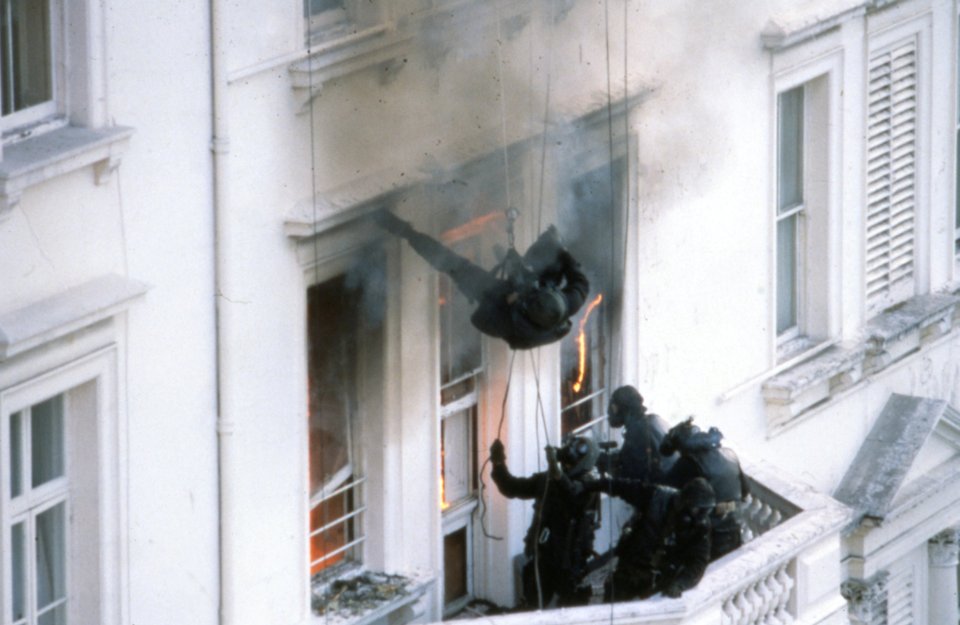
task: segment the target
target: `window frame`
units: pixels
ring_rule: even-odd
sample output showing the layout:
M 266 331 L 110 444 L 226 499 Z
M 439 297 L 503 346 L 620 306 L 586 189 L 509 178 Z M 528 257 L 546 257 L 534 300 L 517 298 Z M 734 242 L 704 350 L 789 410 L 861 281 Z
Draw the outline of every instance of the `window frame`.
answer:
M 330 580 L 341 576 L 348 571 L 363 567 L 366 560 L 365 552 L 369 536 L 367 515 L 369 514 L 367 495 L 368 468 L 365 461 L 365 441 L 361 421 L 358 417 L 358 407 L 354 405 L 349 408 L 346 427 L 347 443 L 347 460 L 345 466 L 339 469 L 328 480 L 330 491 L 325 484 L 319 493 L 307 495 L 307 514 L 308 570 L 310 579 Z M 344 543 L 315 561 L 312 556 L 312 538 L 343 523 L 347 523 Z M 323 503 L 342 496 L 351 502 L 340 516 L 330 519 L 317 529 L 313 529 L 310 517 L 314 509 Z M 316 275 L 307 284 L 305 319 L 309 324 L 309 290 L 341 278 L 345 289 L 349 267 L 342 267 L 342 271 L 335 271 L 323 277 Z M 353 382 L 354 401 L 361 393 L 363 365 L 361 352 L 354 364 L 356 378 Z M 338 561 L 313 571 L 315 565 L 320 565 L 323 561 L 339 555 Z M 310 345 L 308 332 L 306 346 L 308 379 L 310 375 Z M 310 418 L 310 400 L 308 399 L 307 411 L 308 429 Z M 308 448 L 307 469 L 309 473 L 309 434 L 308 430 Z M 358 331 L 358 338 L 363 342 L 363 333 Z
M 446 325 L 444 315 L 450 311 L 443 310 L 444 303 L 437 306 L 438 353 L 439 425 L 438 431 L 440 442 L 438 451 L 441 483 L 440 496 L 442 541 L 440 558 L 445 572 L 446 560 L 445 538 L 459 531 L 465 531 L 465 594 L 446 603 L 446 587 L 441 597 L 444 617 L 458 612 L 474 598 L 477 585 L 475 565 L 476 561 L 477 537 L 475 513 L 479 509 L 480 493 L 479 486 L 481 421 L 485 413 L 483 405 L 488 358 L 485 338 L 472 325 L 466 330 L 475 334 L 471 340 L 478 340 L 478 362 L 461 372 L 453 371 L 449 380 L 443 381 L 449 372 L 443 370 L 444 354 L 456 352 L 447 341 L 457 339 L 456 328 Z M 446 423 L 461 416 L 464 418 L 467 487 L 464 496 L 454 500 L 446 500 L 446 454 L 450 452 L 445 443 Z M 459 254 L 469 257 L 472 261 L 485 266 L 484 245 L 486 238 L 482 230 L 474 230 L 469 224 L 443 224 L 450 227 L 440 235 L 441 241 Z M 436 271 L 437 302 L 445 292 L 466 300 L 449 276 Z M 469 382 L 469 391 L 445 401 L 445 391 Z M 492 212 L 482 215 L 471 214 L 471 218 L 497 218 Z M 450 333 L 445 337 L 445 329 Z
M 115 396 L 117 352 L 115 346 L 108 346 L 61 366 L 0 390 L 0 467 L 10 467 L 10 417 L 56 395 L 63 395 L 64 476 L 37 487 L 38 504 L 32 508 L 15 509 L 11 500 L 10 480 L 5 476 L 0 485 L 0 553 L 11 553 L 11 528 L 15 520 L 29 514 L 35 517 L 42 510 L 66 501 L 65 589 L 68 623 L 97 622 L 109 625 L 120 624 L 123 607 L 119 605 L 104 605 L 100 597 L 120 592 L 121 574 L 126 567 L 117 535 L 120 518 L 119 468 L 124 451 L 119 447 L 117 401 Z M 0 618 L 7 623 L 12 599 L 12 561 L 4 557 L 0 563 Z
M 13 143 L 33 135 L 38 131 L 50 130 L 66 124 L 64 101 L 65 86 L 64 67 L 65 34 L 64 27 L 64 8 L 59 0 L 31 0 L 47 3 L 50 39 L 49 46 L 49 64 L 51 97 L 46 101 L 0 116 L 0 131 L 4 144 Z M 8 97 L 2 92 L 3 86 L 0 82 L 0 98 Z M 7 4 L 13 0 L 2 0 Z
M 591 284 L 591 290 L 582 308 L 572 320 L 574 324 L 569 334 L 561 340 L 559 391 L 559 429 L 561 436 L 576 435 L 591 430 L 595 438 L 600 439 L 606 418 L 606 410 L 613 377 L 613 347 L 616 343 L 615 313 L 612 309 L 619 301 L 612 294 L 617 291 L 623 291 L 623 284 L 614 284 L 618 277 L 622 280 L 625 272 L 619 239 L 611 247 L 610 252 L 613 259 L 608 267 L 610 284 L 606 285 L 607 293 L 597 290 L 601 285 Z M 587 184 L 590 177 L 598 175 L 604 179 L 599 183 L 609 187 L 610 178 L 620 183 L 611 191 L 611 200 L 614 204 L 610 231 L 615 237 L 629 207 L 629 199 L 626 193 L 629 183 L 626 157 L 621 154 L 607 154 L 605 160 L 597 166 L 583 169 L 570 180 L 571 184 L 567 190 L 574 197 L 576 185 Z M 585 335 L 586 354 L 585 381 L 587 377 L 599 373 L 603 383 L 598 389 L 590 385 L 589 392 L 565 404 L 564 387 L 569 381 L 564 370 L 564 354 L 572 340 L 579 358 L 579 334 L 581 325 L 593 325 L 595 332 Z M 583 405 L 593 405 L 595 412 L 587 421 L 568 428 L 563 417 Z M 601 344 L 596 347 L 591 340 L 594 335 Z M 606 296 L 598 300 L 598 295 Z
M 360 2 L 353 0 L 342 0 L 339 7 L 329 8 L 313 13 L 309 11 L 310 0 L 303 0 L 302 21 L 302 29 L 305 45 L 309 47 L 356 35 L 363 30 L 377 25 L 386 19 L 385 3 L 380 0 L 367 0 Z
M 954 35 L 953 40 L 953 73 L 954 91 L 953 95 L 954 149 L 953 153 L 954 161 L 953 201 L 954 205 L 954 255 L 957 261 L 960 261 L 960 5 L 958 10 L 953 16 Z
M 842 238 L 842 175 L 838 170 L 842 161 L 843 52 L 841 47 L 825 41 L 826 47 L 791 49 L 775 56 L 771 91 L 770 140 L 769 242 L 770 309 L 769 317 L 771 361 L 774 366 L 782 365 L 820 349 L 838 336 L 841 330 Z M 779 214 L 780 190 L 779 153 L 780 95 L 798 87 L 803 87 L 801 202 Z M 778 223 L 785 218 L 796 219 L 795 268 L 795 325 L 780 332 L 778 326 Z
M 776 253 L 775 272 L 775 323 L 778 346 L 782 348 L 802 335 L 802 330 L 806 325 L 805 309 L 806 299 L 801 283 L 806 273 L 806 260 L 807 234 L 805 226 L 806 218 L 806 177 L 807 171 L 806 160 L 808 156 L 807 81 L 778 92 L 776 100 L 776 141 L 775 212 L 776 231 L 775 240 Z M 781 159 L 783 147 L 781 143 L 783 127 L 782 106 L 784 96 L 800 88 L 800 126 L 798 140 L 794 156 L 799 156 L 799 201 L 786 205 L 781 205 L 783 201 L 782 194 L 784 185 Z M 790 313 L 794 323 L 780 330 L 780 314 L 781 284 L 779 280 L 781 253 L 779 227 L 788 220 L 793 221 L 793 246 L 791 266 L 793 275 L 791 300 L 792 306 Z

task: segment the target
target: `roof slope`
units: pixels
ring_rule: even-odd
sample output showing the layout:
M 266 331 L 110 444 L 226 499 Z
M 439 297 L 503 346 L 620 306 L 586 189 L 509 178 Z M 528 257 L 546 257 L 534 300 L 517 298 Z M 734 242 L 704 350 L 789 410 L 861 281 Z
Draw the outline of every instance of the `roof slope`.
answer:
M 896 394 L 892 394 L 834 494 L 835 498 L 855 509 L 860 518 L 866 516 L 882 520 L 890 511 L 892 503 L 919 452 L 946 412 L 952 410 L 945 401 Z

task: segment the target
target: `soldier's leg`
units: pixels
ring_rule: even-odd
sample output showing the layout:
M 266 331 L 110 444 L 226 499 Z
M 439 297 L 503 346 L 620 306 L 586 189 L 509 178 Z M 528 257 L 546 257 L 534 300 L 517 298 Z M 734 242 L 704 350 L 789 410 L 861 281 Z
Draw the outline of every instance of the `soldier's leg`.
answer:
M 438 241 L 426 235 L 414 231 L 404 236 L 414 250 L 436 269 L 450 276 L 459 290 L 472 300 L 479 300 L 484 293 L 495 286 L 497 282 L 487 271 L 449 249 Z
M 374 215 L 375 221 L 385 230 L 408 241 L 412 248 L 434 268 L 449 275 L 461 291 L 471 299 L 476 300 L 488 289 L 496 285 L 496 280 L 485 270 L 457 254 L 435 239 L 414 229 L 410 223 L 397 217 L 389 211 L 383 210 Z

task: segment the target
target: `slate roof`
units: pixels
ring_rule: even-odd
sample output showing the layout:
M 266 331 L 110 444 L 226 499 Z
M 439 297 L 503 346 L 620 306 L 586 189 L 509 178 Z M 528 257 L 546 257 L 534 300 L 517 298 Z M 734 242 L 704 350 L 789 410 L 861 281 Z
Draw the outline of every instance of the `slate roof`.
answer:
M 859 518 L 868 517 L 883 519 L 891 510 L 891 505 L 915 459 L 942 417 L 949 411 L 955 413 L 945 401 L 897 394 L 892 394 L 834 494 L 835 498 L 853 508 Z

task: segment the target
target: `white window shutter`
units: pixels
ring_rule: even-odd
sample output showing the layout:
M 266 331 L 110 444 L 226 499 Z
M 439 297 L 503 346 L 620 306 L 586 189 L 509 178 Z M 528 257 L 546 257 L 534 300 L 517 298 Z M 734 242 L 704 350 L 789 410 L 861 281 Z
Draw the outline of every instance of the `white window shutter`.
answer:
M 916 209 L 915 174 L 917 113 L 917 44 L 914 38 L 875 53 L 870 57 L 867 132 L 867 164 L 866 291 L 868 312 L 877 312 L 914 294 L 915 213 Z
M 906 567 L 892 575 L 888 582 L 887 589 L 887 610 L 886 625 L 915 625 L 916 616 L 914 602 L 915 595 L 914 582 L 914 568 Z

